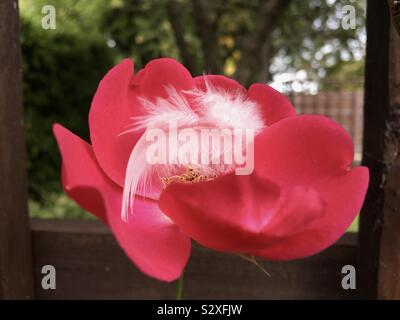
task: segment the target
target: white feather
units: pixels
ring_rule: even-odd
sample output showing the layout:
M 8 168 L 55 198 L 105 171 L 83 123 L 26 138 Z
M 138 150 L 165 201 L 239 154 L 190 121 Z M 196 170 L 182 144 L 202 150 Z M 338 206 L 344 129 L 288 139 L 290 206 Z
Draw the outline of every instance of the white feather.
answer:
M 128 133 L 134 131 L 139 131 L 144 129 L 157 128 L 166 128 L 170 120 L 177 121 L 178 125 L 182 127 L 193 125 L 199 121 L 199 117 L 191 108 L 187 100 L 174 89 L 170 87 L 165 87 L 168 94 L 168 99 L 158 97 L 155 102 L 142 98 L 138 98 L 147 115 L 130 118 L 133 120 L 132 128 L 125 131 L 122 134 Z
M 251 129 L 258 133 L 265 126 L 260 112 L 259 106 L 253 101 L 244 96 L 241 92 L 237 91 L 233 92 L 229 92 L 225 90 L 211 86 L 207 81 L 206 84 L 206 91 L 204 91 L 197 89 L 186 92 L 195 97 L 195 101 L 204 107 L 200 110 L 202 120 L 212 123 L 218 128 L 247 129 Z
M 178 173 L 185 168 L 180 164 L 149 165 L 146 158 L 146 152 L 149 145 L 145 138 L 147 130 L 155 128 L 161 129 L 167 132 L 170 121 L 175 121 L 178 129 L 191 128 L 198 131 L 204 128 L 215 129 L 252 129 L 257 134 L 264 126 L 259 106 L 239 92 L 229 92 L 213 87 L 206 81 L 206 91 L 196 89 L 179 93 L 173 88 L 166 86 L 167 98 L 157 98 L 154 102 L 140 97 L 141 102 L 146 114 L 139 117 L 132 118 L 133 122 L 130 128 L 120 134 L 128 134 L 135 131 L 146 130 L 132 150 L 126 169 L 121 212 L 122 218 L 126 221 L 131 213 L 135 213 L 135 198 L 138 194 L 146 196 L 146 190 L 152 187 L 150 177 L 157 175 L 161 178 L 170 176 Z M 203 174 L 208 175 L 222 174 L 232 170 L 235 166 L 226 164 L 212 165 L 204 165 L 195 162 L 190 165 Z M 198 107 L 195 112 L 190 105 L 187 98 L 190 96 Z M 223 150 L 222 153 L 233 156 L 233 150 Z M 212 157 L 223 157 L 225 154 L 212 154 Z

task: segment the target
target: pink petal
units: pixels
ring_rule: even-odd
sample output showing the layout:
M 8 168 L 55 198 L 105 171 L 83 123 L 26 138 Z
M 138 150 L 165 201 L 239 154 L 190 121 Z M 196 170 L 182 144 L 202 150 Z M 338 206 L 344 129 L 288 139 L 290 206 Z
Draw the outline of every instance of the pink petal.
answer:
M 325 211 L 325 204 L 316 191 L 301 187 L 297 187 L 290 190 L 281 190 L 270 181 L 260 179 L 254 174 L 247 176 L 237 176 L 230 174 L 212 181 L 198 184 L 172 184 L 160 195 L 160 207 L 181 229 L 186 234 L 203 245 L 217 250 L 231 252 L 252 253 L 278 243 L 283 239 L 313 226 Z
M 53 130 L 58 142 L 63 161 L 63 186 L 68 195 L 77 202 L 80 206 L 107 221 L 119 243 L 131 260 L 145 273 L 160 280 L 171 281 L 176 280 L 180 275 L 188 260 L 190 253 L 190 239 L 183 235 L 175 225 L 159 210 L 156 202 L 139 198 L 136 203 L 140 209 L 132 215 L 127 223 L 123 222 L 120 216 L 122 189 L 107 177 L 97 163 L 90 145 L 59 125 L 55 125 Z
M 254 251 L 252 254 L 272 260 L 287 260 L 306 257 L 318 253 L 336 242 L 346 231 L 356 216 L 360 212 L 368 186 L 369 176 L 367 167 L 357 167 L 346 174 L 334 178 L 325 185 L 320 192 L 326 203 L 327 210 L 318 222 L 318 224 L 309 230 L 305 230 L 295 235 L 288 237 L 266 249 Z
M 137 87 L 140 96 L 147 98 L 151 100 L 157 97 L 168 98 L 166 86 L 171 86 L 179 92 L 181 90 L 191 90 L 194 86 L 194 81 L 188 70 L 176 60 L 169 58 L 161 58 L 152 60 L 146 65 L 144 69 L 140 70 L 134 79 L 134 83 Z
M 157 202 L 140 198 L 135 200 L 135 206 L 138 211 L 130 215 L 128 221 L 124 222 L 120 216 L 120 206 L 122 198 L 121 194 L 116 204 L 115 203 L 116 211 L 108 217 L 110 226 L 120 245 L 128 256 L 138 267 L 143 272 L 155 278 L 165 281 L 174 281 L 180 277 L 187 263 L 190 256 L 191 246 L 190 238 L 183 235 L 175 224 L 166 216 L 160 210 Z
M 90 145 L 59 124 L 53 125 L 53 132 L 58 144 L 59 149 L 62 157 L 62 184 L 65 192 L 84 209 L 90 212 L 106 222 L 107 218 L 107 210 L 105 202 L 103 189 L 111 191 L 111 195 L 120 192 L 120 188 L 107 178 L 98 165 Z
M 224 76 L 220 75 L 206 75 L 202 76 L 194 77 L 195 83 L 197 88 L 203 91 L 207 90 L 206 86 L 206 82 L 213 87 L 218 88 L 230 93 L 235 94 L 241 93 L 239 94 L 247 95 L 247 91 L 241 84 L 234 80 Z
M 262 108 L 265 123 L 268 125 L 272 124 L 287 117 L 294 116 L 296 112 L 290 101 L 282 94 L 271 87 L 265 84 L 259 83 L 255 83 L 250 86 L 248 90 L 248 94 L 249 98 L 253 100 L 259 104 Z
M 109 177 L 116 183 L 123 187 L 126 166 L 132 149 L 143 132 L 132 132 L 121 135 L 135 121 L 130 118 L 142 115 L 143 111 L 138 97 L 153 100 L 157 97 L 166 97 L 166 86 L 171 86 L 178 90 L 189 90 L 195 85 L 188 71 L 180 64 L 172 59 L 164 58 L 153 60 L 148 63 L 145 68 L 139 72 L 134 79 L 133 72 L 133 66 L 131 60 L 125 60 L 108 72 L 100 84 L 93 100 L 89 116 L 89 121 L 92 145 L 97 159 L 100 165 Z
M 350 137 L 342 127 L 327 117 L 315 115 L 304 115 L 284 119 L 267 128 L 255 138 L 255 169 L 257 173 L 281 186 L 291 186 L 296 185 L 309 186 L 316 189 L 328 179 L 348 172 L 354 157 L 354 148 Z
M 160 207 L 181 229 L 184 233 L 206 246 L 223 251 L 248 253 L 272 259 L 294 259 L 317 253 L 333 243 L 343 234 L 360 209 L 365 196 L 368 184 L 368 170 L 361 166 L 350 171 L 349 167 L 353 158 L 353 148 L 350 137 L 339 125 L 322 116 L 302 116 L 287 118 L 270 126 L 255 139 L 255 171 L 249 176 L 226 175 L 209 182 L 189 185 L 185 184 L 171 184 L 161 196 Z
M 282 188 L 290 188 L 294 186 L 303 186 L 316 190 L 326 206 L 325 212 L 318 220 L 318 224 L 313 226 L 310 230 L 301 231 L 296 235 L 255 254 L 272 259 L 290 259 L 302 257 L 317 253 L 335 242 L 346 230 L 360 210 L 365 197 L 369 180 L 368 169 L 364 167 L 358 167 L 350 170 L 354 155 L 354 148 L 350 137 L 342 127 L 328 118 L 321 116 L 299 116 L 288 118 L 276 123 L 255 138 L 255 170 L 260 176 L 273 181 Z
M 271 182 L 258 179 L 255 175 L 237 177 L 233 174 L 228 175 L 206 183 L 191 184 L 171 183 L 161 195 L 159 202 L 161 210 L 173 220 L 184 233 L 203 245 L 221 251 L 245 251 L 254 246 L 261 247 L 257 235 L 261 228 L 263 220 L 267 218 L 268 212 L 279 196 L 279 189 Z

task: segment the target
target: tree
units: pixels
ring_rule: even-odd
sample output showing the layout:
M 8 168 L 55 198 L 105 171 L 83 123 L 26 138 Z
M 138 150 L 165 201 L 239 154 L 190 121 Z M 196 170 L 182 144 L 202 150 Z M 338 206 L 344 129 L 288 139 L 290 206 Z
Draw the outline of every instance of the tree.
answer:
M 104 29 L 116 43 L 123 53 L 136 55 L 141 64 L 148 54 L 144 48 L 154 46 L 163 46 L 164 50 L 153 51 L 153 55 L 163 55 L 178 56 L 193 74 L 224 72 L 246 85 L 257 81 L 264 82 L 271 79 L 272 74 L 290 68 L 296 70 L 305 69 L 313 76 L 323 77 L 331 67 L 356 58 L 356 54 L 363 51 L 362 33 L 364 26 L 364 1 L 334 0 L 286 1 L 274 0 L 193 0 L 131 1 L 125 0 L 116 8 L 110 10 L 106 16 Z M 355 8 L 357 15 L 357 28 L 345 30 L 341 25 L 344 6 L 351 4 Z M 146 20 L 147 28 L 143 28 L 142 19 Z M 281 67 L 275 60 L 280 60 Z

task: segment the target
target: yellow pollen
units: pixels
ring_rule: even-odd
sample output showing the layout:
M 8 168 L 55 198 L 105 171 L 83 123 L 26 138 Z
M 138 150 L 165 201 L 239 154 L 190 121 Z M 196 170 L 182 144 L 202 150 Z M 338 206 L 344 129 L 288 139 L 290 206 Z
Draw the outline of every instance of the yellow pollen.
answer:
M 186 170 L 186 172 L 180 175 L 176 175 L 169 177 L 165 177 L 161 178 L 161 180 L 163 184 L 163 191 L 170 183 L 174 182 L 195 183 L 203 182 L 213 180 L 216 178 L 216 174 L 211 176 L 202 174 L 196 171 L 195 169 L 188 167 Z

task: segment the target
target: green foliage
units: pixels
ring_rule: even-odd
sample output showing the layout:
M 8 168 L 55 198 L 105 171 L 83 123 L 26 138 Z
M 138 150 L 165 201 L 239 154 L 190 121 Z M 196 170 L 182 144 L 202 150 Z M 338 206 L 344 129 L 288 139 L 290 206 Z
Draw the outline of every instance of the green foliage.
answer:
M 358 232 L 359 228 L 359 214 L 353 221 L 349 228 L 348 228 L 347 232 Z
M 51 192 L 60 190 L 60 164 L 60 159 L 51 130 L 53 122 L 59 122 L 69 128 L 81 137 L 88 138 L 88 132 L 87 117 L 92 97 L 100 80 L 106 72 L 113 64 L 113 57 L 108 47 L 96 39 L 84 42 L 72 35 L 53 33 L 36 27 L 32 22 L 22 19 L 21 24 L 22 33 L 23 81 L 26 134 L 27 138 L 28 160 L 29 194 L 33 200 L 43 200 Z
M 20 13 L 23 19 L 30 21 L 36 29 L 41 29 L 41 22 L 43 17 L 42 10 L 43 6 L 48 5 L 52 5 L 56 10 L 56 18 L 57 26 L 55 30 L 42 30 L 41 34 L 48 33 L 62 35 L 68 34 L 79 38 L 83 41 L 90 40 L 104 41 L 104 37 L 99 30 L 99 26 L 103 18 L 104 12 L 119 2 L 112 0 L 97 0 L 93 1 L 81 0 L 20 0 Z
M 28 204 L 30 215 L 31 217 L 38 218 L 53 218 L 61 219 L 68 218 L 91 219 L 96 219 L 95 217 L 81 208 L 75 203 L 71 200 L 63 193 L 57 192 L 59 193 L 51 193 L 47 194 L 46 198 L 41 201 L 36 201 L 30 198 Z
M 328 69 L 325 77 L 320 80 L 320 91 L 353 91 L 357 90 L 362 89 L 363 85 L 364 73 L 364 60 L 360 60 L 356 61 L 349 61 L 340 63 Z
M 174 39 L 165 6 L 165 1 L 122 1 L 121 4 L 110 8 L 104 14 L 102 22 L 99 27 L 104 33 L 107 39 L 115 42 L 116 49 L 121 56 L 128 56 L 132 57 L 135 63 L 135 69 L 139 70 L 151 59 L 167 56 L 179 59 L 179 51 L 175 44 Z
M 347 63 L 360 60 L 363 56 L 364 50 L 363 34 L 365 33 L 365 1 L 355 0 L 338 0 L 334 1 L 318 0 L 312 0 L 308 1 L 294 1 L 287 11 L 284 13 L 282 25 L 276 31 L 274 39 L 274 46 L 281 57 L 286 57 L 289 66 L 296 70 L 304 69 L 309 73 L 311 77 L 322 78 L 327 74 Z M 356 29 L 342 29 L 343 8 L 348 5 L 354 6 L 356 16 Z M 277 69 L 273 72 L 287 71 Z
M 132 55 L 140 67 L 149 59 L 166 55 L 180 58 L 194 75 L 205 72 L 222 72 L 237 79 L 247 85 L 252 82 L 269 80 L 273 74 L 290 71 L 306 70 L 310 78 L 326 78 L 332 69 L 344 63 L 349 63 L 362 59 L 364 47 L 363 38 L 365 19 L 365 1 L 355 0 L 319 0 L 297 1 L 291 0 L 281 1 L 251 0 L 247 1 L 231 0 L 150 0 L 144 1 L 120 0 L 119 4 L 106 12 L 102 28 L 109 38 L 115 41 L 116 47 L 122 55 Z M 345 29 L 341 27 L 344 5 L 352 5 L 355 9 L 357 20 L 357 29 Z

